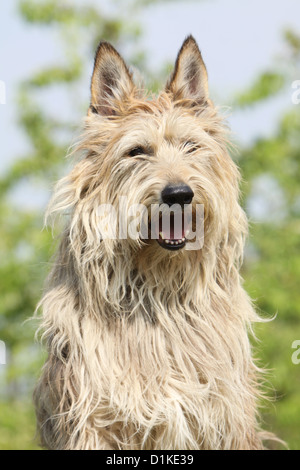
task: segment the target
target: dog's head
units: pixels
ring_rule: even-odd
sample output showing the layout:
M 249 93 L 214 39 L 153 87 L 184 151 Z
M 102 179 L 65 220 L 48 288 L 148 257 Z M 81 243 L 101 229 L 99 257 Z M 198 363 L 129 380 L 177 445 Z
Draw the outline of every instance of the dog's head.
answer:
M 207 72 L 200 52 L 194 38 L 190 36 L 184 42 L 178 54 L 174 69 L 164 90 L 156 97 L 148 95 L 134 83 L 133 76 L 119 53 L 109 43 L 101 42 L 96 53 L 91 85 L 91 101 L 79 149 L 85 152 L 84 158 L 77 164 L 67 179 L 72 192 L 68 197 L 73 206 L 73 219 L 71 225 L 72 236 L 78 235 L 85 246 L 97 246 L 100 237 L 108 252 L 113 253 L 117 244 L 155 254 L 163 258 L 193 250 L 197 252 L 227 243 L 234 243 L 232 234 L 239 238 L 245 227 L 243 215 L 238 204 L 238 187 L 239 173 L 227 150 L 228 141 L 226 127 L 209 97 Z

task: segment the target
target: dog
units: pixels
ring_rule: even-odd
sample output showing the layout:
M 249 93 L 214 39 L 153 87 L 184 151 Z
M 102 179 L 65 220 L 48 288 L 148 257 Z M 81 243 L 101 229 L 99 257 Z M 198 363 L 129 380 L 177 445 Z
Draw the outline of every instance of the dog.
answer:
M 252 450 L 263 449 L 267 434 L 260 427 L 258 407 L 263 392 L 259 383 L 263 372 L 254 361 L 249 339 L 253 323 L 261 321 L 243 287 L 239 272 L 248 229 L 247 218 L 239 203 L 240 171 L 229 155 L 230 135 L 223 118 L 209 96 L 207 71 L 195 38 L 188 36 L 178 54 L 174 69 L 163 91 L 155 97 L 135 85 L 132 73 L 118 52 L 108 42 L 100 42 L 96 53 L 91 83 L 91 102 L 76 150 L 80 156 L 69 175 L 58 181 L 47 214 L 64 213 L 66 220 L 57 254 L 38 309 L 42 310 L 40 329 L 49 354 L 33 394 L 41 445 L 48 449 L 71 450 L 201 450 Z M 167 208 L 175 204 L 183 212 L 186 205 L 192 208 L 191 230 L 195 225 L 196 206 L 203 207 L 203 235 L 195 249 L 186 228 L 177 229 L 172 214 L 168 235 L 161 223 L 161 215 L 149 232 L 157 236 L 104 236 L 104 224 L 100 224 L 99 207 L 113 207 L 118 220 L 131 206 L 140 205 L 146 209 L 148 225 L 152 220 L 150 208 L 162 204 Z M 110 219 L 107 215 L 106 226 L 110 227 Z

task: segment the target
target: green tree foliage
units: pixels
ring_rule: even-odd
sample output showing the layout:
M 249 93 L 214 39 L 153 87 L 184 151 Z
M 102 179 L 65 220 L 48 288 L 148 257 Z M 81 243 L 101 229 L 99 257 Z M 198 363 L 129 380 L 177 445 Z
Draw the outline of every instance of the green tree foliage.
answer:
M 265 415 L 265 419 L 282 439 L 286 440 L 290 448 L 299 449 L 300 387 L 300 365 L 293 364 L 291 357 L 293 352 L 292 342 L 300 338 L 299 320 L 300 316 L 300 292 L 299 288 L 300 272 L 300 113 L 300 105 L 292 105 L 292 82 L 300 77 L 300 37 L 290 30 L 284 33 L 286 50 L 285 59 L 281 63 L 280 72 L 263 73 L 249 89 L 237 96 L 236 103 L 250 107 L 280 93 L 286 98 L 287 110 L 280 118 L 273 136 L 260 138 L 242 151 L 240 163 L 244 180 L 243 188 L 244 204 L 253 220 L 250 226 L 250 238 L 243 273 L 246 288 L 258 306 L 263 317 L 269 318 L 276 316 L 274 320 L 257 328 L 257 333 L 261 342 L 259 349 L 263 364 L 270 368 L 270 381 L 276 391 L 275 396 L 278 400 L 276 407 L 271 406 Z
M 111 41 L 122 51 L 129 46 L 134 55 L 128 59 L 146 71 L 146 56 L 135 45 L 137 39 L 142 33 L 138 24 L 127 18 L 134 18 L 135 10 L 157 0 L 132 0 L 127 3 L 126 20 L 122 19 L 122 1 L 114 0 L 110 15 L 92 4 L 80 5 L 62 0 L 20 0 L 19 12 L 23 20 L 32 25 L 52 31 L 64 55 L 63 64 L 50 64 L 22 83 L 18 95 L 19 126 L 27 137 L 30 147 L 29 151 L 14 161 L 0 180 L 0 260 L 1 296 L 0 324 L 1 340 L 5 340 L 8 351 L 8 364 L 0 378 L 2 402 L 0 406 L 1 422 L 0 449 L 34 448 L 34 414 L 28 399 L 43 359 L 33 340 L 35 326 L 24 320 L 31 317 L 41 293 L 54 243 L 50 231 L 43 230 L 42 210 L 19 207 L 13 202 L 12 193 L 25 184 L 36 188 L 37 197 L 64 172 L 67 164 L 64 158 L 73 139 L 74 129 L 89 104 L 78 98 L 85 72 L 91 67 L 93 50 L 100 39 Z M 300 204 L 299 182 L 300 174 L 300 106 L 294 106 L 281 119 L 274 135 L 256 141 L 242 151 L 239 160 L 244 180 L 243 190 L 244 204 L 251 215 L 255 207 L 262 205 L 265 209 L 259 221 L 251 225 L 251 235 L 243 272 L 246 287 L 252 297 L 256 299 L 263 316 L 278 315 L 274 322 L 258 326 L 257 333 L 261 341 L 260 352 L 261 362 L 275 370 L 271 375 L 271 381 L 278 393 L 277 416 L 272 408 L 266 411 L 265 418 L 279 435 L 293 448 L 299 448 L 298 423 L 300 415 L 299 388 L 300 365 L 296 366 L 291 362 L 292 343 L 297 337 L 297 324 L 300 312 L 299 280 L 300 276 L 300 224 L 299 220 Z M 285 66 L 266 71 L 247 89 L 235 96 L 235 106 L 243 108 L 258 105 L 291 87 L 291 82 L 299 78 L 300 37 L 288 30 L 285 34 L 286 50 Z M 63 119 L 44 104 L 44 98 L 53 92 L 53 88 L 64 92 L 69 98 L 71 117 Z M 260 190 L 263 186 L 265 198 L 261 199 Z M 157 87 L 158 79 L 152 81 L 153 89 Z
M 276 73 L 272 71 L 268 71 L 259 76 L 255 82 L 250 89 L 243 93 L 238 97 L 237 102 L 240 106 L 244 106 L 253 104 L 271 96 L 273 97 L 275 93 L 281 91 L 285 83 L 285 77 L 280 73 Z

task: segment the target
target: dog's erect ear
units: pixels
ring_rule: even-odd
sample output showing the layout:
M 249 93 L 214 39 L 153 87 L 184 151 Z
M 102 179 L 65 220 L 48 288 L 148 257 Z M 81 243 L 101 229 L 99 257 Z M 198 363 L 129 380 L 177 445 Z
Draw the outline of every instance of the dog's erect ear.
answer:
M 205 104 L 209 101 L 208 80 L 206 68 L 202 58 L 201 53 L 195 40 L 191 35 L 184 42 L 178 54 L 176 61 L 174 70 L 167 84 L 166 89 L 167 91 L 172 93 L 175 99 L 190 99 L 201 104 Z
M 91 83 L 91 104 L 90 108 L 92 112 L 107 116 L 116 115 L 117 104 L 130 95 L 134 87 L 131 74 L 128 69 L 124 61 L 117 51 L 108 42 L 101 42 L 96 52 L 94 67 Z

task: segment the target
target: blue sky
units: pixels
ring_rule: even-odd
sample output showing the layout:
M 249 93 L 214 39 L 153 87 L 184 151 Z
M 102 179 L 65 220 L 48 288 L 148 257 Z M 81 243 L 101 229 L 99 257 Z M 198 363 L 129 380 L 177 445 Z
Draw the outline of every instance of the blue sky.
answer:
M 144 33 L 141 43 L 148 53 L 149 64 L 154 70 L 166 61 L 174 60 L 184 38 L 192 33 L 198 42 L 208 69 L 211 91 L 219 105 L 230 104 L 231 96 L 251 83 L 258 73 L 267 69 L 275 63 L 280 67 L 280 59 L 285 53 L 282 37 L 282 32 L 287 26 L 299 31 L 300 23 L 300 0 L 216 0 L 192 1 L 187 0 L 178 2 L 168 2 L 148 7 L 137 15 L 143 25 Z M 51 29 L 35 27 L 24 24 L 17 15 L 17 0 L 11 0 L 0 4 L 0 79 L 6 83 L 6 105 L 0 105 L 1 156 L 0 171 L 3 171 L 16 156 L 22 155 L 27 147 L 26 139 L 17 127 L 17 111 L 15 106 L 16 88 L 19 81 L 31 75 L 34 71 L 52 63 L 61 55 Z M 291 106 L 291 90 L 286 90 L 286 93 L 266 104 L 247 111 L 238 112 L 233 109 L 229 120 L 236 138 L 244 144 L 259 136 L 270 133 L 276 124 L 278 116 L 282 110 Z M 94 0 L 93 4 L 110 9 L 109 0 Z M 87 83 L 82 95 L 88 100 L 89 96 L 89 83 Z M 121 3 L 124 18 L 126 20 L 126 0 Z M 78 4 L 87 3 L 82 0 L 73 0 Z

